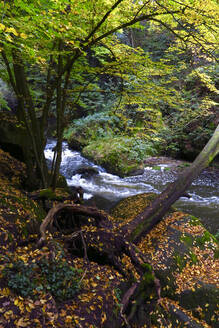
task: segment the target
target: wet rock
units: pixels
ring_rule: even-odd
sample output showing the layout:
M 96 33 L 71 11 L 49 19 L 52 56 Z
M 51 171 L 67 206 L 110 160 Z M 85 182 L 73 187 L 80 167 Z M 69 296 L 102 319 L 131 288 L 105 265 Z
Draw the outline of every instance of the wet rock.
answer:
M 68 140 L 69 147 L 73 149 L 73 150 L 80 151 L 86 146 L 88 142 L 84 138 L 80 136 L 72 135 Z
M 144 161 L 145 166 L 148 166 L 153 167 L 159 165 L 163 165 L 161 164 L 167 165 L 171 167 L 183 167 L 187 165 L 189 165 L 189 163 L 181 160 L 177 160 L 170 157 L 166 157 L 163 156 L 159 157 L 149 157 L 146 159 Z
M 89 206 L 96 207 L 99 209 L 103 210 L 107 212 L 110 212 L 111 208 L 116 205 L 117 201 L 118 203 L 117 199 L 116 201 L 109 200 L 105 198 L 100 196 L 101 195 L 95 195 L 89 199 L 85 201 L 85 205 Z
M 82 178 L 90 178 L 94 175 L 95 175 L 99 174 L 98 169 L 97 169 L 93 167 L 87 166 L 83 166 L 85 167 L 81 167 L 74 171 L 73 170 L 73 175 L 80 174 Z
M 144 173 L 144 169 L 138 169 L 131 171 L 128 175 L 128 176 L 132 176 L 143 175 Z

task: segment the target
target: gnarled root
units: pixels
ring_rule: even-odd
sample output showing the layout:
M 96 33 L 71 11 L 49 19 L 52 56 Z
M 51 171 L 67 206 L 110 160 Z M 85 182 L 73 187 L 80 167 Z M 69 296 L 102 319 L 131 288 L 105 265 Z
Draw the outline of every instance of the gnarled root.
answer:
M 107 215 L 103 212 L 95 208 L 91 207 L 87 207 L 82 205 L 76 204 L 63 204 L 63 203 L 55 206 L 51 209 L 50 210 L 40 226 L 40 232 L 41 236 L 39 241 L 38 242 L 37 246 L 39 247 L 45 242 L 46 238 L 46 231 L 52 228 L 53 224 L 57 221 L 58 222 L 57 218 L 61 212 L 66 212 L 70 214 L 77 215 L 82 215 L 82 216 L 94 218 L 96 226 L 100 226 L 107 227 L 111 228 L 112 226 L 111 222 L 108 220 Z M 80 222 L 79 225 L 80 227 Z

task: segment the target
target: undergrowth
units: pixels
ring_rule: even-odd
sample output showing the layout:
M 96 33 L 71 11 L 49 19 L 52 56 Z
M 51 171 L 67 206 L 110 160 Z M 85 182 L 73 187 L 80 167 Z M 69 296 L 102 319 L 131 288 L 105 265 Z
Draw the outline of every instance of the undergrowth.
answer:
M 80 287 L 80 270 L 76 269 L 70 265 L 61 257 L 49 261 L 45 258 L 41 258 L 38 262 L 32 263 L 27 263 L 22 259 L 13 260 L 12 258 L 7 258 L 8 263 L 3 270 L 3 276 L 7 281 L 7 285 L 18 295 L 25 297 L 29 296 L 33 297 L 36 292 L 41 292 L 51 293 L 55 300 L 60 301 L 71 299 L 78 291 Z

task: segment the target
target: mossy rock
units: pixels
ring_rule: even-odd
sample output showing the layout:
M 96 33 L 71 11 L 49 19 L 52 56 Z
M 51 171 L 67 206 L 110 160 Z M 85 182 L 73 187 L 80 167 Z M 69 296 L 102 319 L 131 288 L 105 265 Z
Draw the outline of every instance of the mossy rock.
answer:
M 111 214 L 114 219 L 119 220 L 117 219 L 122 219 L 125 224 L 124 220 L 125 221 L 127 220 L 129 221 L 134 218 L 137 214 L 144 210 L 144 208 L 150 204 L 156 197 L 156 194 L 152 193 L 143 193 L 145 194 L 140 194 L 133 196 L 128 197 L 118 202 L 115 207 L 111 210 Z
M 63 175 L 59 174 L 58 179 L 56 185 L 57 188 L 66 188 L 68 187 L 66 179 Z M 49 180 L 51 176 L 51 173 L 49 170 Z
M 101 165 L 107 169 L 108 171 L 121 177 L 133 175 L 133 173 L 142 174 L 143 162 L 138 159 L 133 158 L 131 150 L 132 148 L 132 144 L 133 140 L 128 138 L 120 137 L 116 137 L 112 138 L 107 138 L 92 142 L 87 145 L 82 151 L 82 155 L 92 160 L 99 165 Z
M 38 194 L 40 198 L 44 198 L 48 200 L 62 200 L 64 198 L 69 196 L 69 192 L 68 192 L 67 188 L 56 188 L 55 191 L 51 191 L 53 190 L 49 188 L 47 189 L 41 189 L 38 193 Z
M 217 245 L 215 237 L 208 232 L 197 218 L 181 212 L 174 211 L 170 213 L 155 227 L 151 231 L 139 244 L 138 246 L 145 255 L 148 261 L 153 267 L 155 274 L 160 280 L 162 288 L 162 297 L 167 298 L 175 302 L 181 308 L 190 313 L 197 320 L 203 320 L 212 327 L 216 328 L 217 316 L 216 318 L 217 303 L 219 299 L 219 290 L 217 284 L 218 273 L 216 269 L 218 264 L 217 253 Z M 121 220 L 121 225 L 124 224 L 142 211 L 157 195 L 152 194 L 143 194 L 130 197 L 119 202 L 119 204 L 113 209 L 112 214 L 116 220 Z M 179 315 L 178 320 L 185 315 Z M 191 324 L 191 327 L 197 327 Z
M 69 147 L 73 149 L 74 150 L 80 151 L 89 144 L 89 140 L 88 140 L 82 136 L 77 135 L 75 134 L 71 134 L 71 136 L 67 139 Z

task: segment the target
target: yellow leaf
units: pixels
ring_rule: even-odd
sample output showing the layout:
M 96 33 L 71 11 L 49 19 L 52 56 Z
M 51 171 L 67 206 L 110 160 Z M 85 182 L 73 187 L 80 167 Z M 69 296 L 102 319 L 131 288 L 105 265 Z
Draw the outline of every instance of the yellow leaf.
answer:
M 98 284 L 93 282 L 91 283 L 92 287 L 95 287 L 93 288 L 97 287 Z
M 29 305 L 26 305 L 25 309 L 27 310 L 25 311 L 31 312 L 31 307 L 30 309 Z
M 20 33 L 20 37 L 24 39 L 28 38 L 27 37 L 27 35 L 23 33 Z
M 5 29 L 5 25 L 1 23 L 0 24 L 0 30 L 4 30 Z
M 11 295 L 10 294 L 10 290 L 7 288 L 3 288 L 2 294 L 5 296 Z
M 10 310 L 6 312 L 5 311 L 4 316 L 7 320 L 8 319 L 13 315 L 13 312 Z
M 14 34 L 16 36 L 18 36 L 18 32 L 12 27 L 10 27 L 6 29 L 6 33 L 7 32 Z
M 24 319 L 25 318 L 20 318 L 17 323 L 17 326 L 20 327 L 29 327 L 30 326 L 30 322 Z
M 62 318 L 64 316 L 65 318 L 66 314 L 66 311 L 62 309 L 60 315 Z
M 97 299 L 101 301 L 102 302 L 103 301 L 101 296 L 99 296 L 101 295 L 97 296 Z
M 103 324 L 106 320 L 106 314 L 104 313 L 102 314 L 101 323 Z
M 17 299 L 16 300 L 15 298 L 14 303 L 16 306 L 19 304 L 19 300 Z
M 6 40 L 9 40 L 7 41 L 12 42 L 13 40 L 11 36 L 10 35 L 6 35 Z
M 72 316 L 70 316 L 68 315 L 65 320 L 66 323 L 68 323 L 72 322 Z M 76 321 L 76 320 L 75 319 L 75 321 Z
M 29 301 L 28 305 L 30 309 L 31 309 L 35 308 L 34 304 L 30 302 Z

